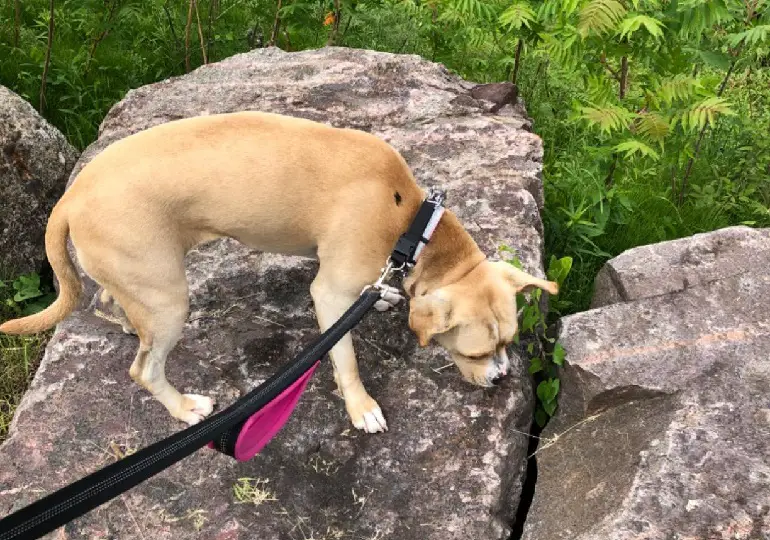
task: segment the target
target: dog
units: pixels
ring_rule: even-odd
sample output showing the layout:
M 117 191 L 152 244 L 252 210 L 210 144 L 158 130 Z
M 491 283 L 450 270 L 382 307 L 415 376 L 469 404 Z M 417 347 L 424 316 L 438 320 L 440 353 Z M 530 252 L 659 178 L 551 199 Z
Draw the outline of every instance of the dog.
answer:
M 139 335 L 139 349 L 129 371 L 132 379 L 151 393 L 173 417 L 193 426 L 214 410 L 211 397 L 181 393 L 166 380 L 164 362 L 180 338 L 188 313 L 188 290 L 184 263 L 185 253 L 199 244 L 227 236 L 259 251 L 318 258 L 320 266 L 310 288 L 319 327 L 324 332 L 355 302 L 364 287 L 377 279 L 397 239 L 407 229 L 425 197 L 402 156 L 385 141 L 365 132 L 272 113 L 236 112 L 187 118 L 158 125 L 112 143 L 85 166 L 51 212 L 45 235 L 46 254 L 60 285 L 57 299 L 43 312 L 3 323 L 1 333 L 30 335 L 52 327 L 77 308 L 83 285 L 66 247 L 70 237 L 83 271 L 102 287 L 102 299 L 111 301 L 125 331 Z M 423 348 L 433 339 L 447 350 L 464 378 L 475 385 L 491 386 L 507 375 L 511 367 L 505 350 L 517 331 L 516 293 L 537 287 L 556 295 L 558 284 L 529 275 L 503 261 L 489 261 L 453 213 L 446 210 L 418 261 L 401 283 L 409 299 L 409 325 Z M 381 409 L 361 383 L 351 336 L 347 334 L 330 351 L 336 382 L 353 426 L 370 434 L 388 429 Z

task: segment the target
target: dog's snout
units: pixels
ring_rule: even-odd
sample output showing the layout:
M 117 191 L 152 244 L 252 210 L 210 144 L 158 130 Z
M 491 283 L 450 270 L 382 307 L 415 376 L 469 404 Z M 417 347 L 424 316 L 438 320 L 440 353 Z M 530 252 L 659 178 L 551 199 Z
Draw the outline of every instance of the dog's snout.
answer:
M 505 379 L 506 375 L 505 373 L 500 373 L 490 381 L 494 385 L 498 385 Z

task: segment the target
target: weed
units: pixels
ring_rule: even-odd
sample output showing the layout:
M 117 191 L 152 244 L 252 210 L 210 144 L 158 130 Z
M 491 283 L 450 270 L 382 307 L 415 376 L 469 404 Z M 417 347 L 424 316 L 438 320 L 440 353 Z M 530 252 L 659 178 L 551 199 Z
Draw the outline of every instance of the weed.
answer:
M 278 501 L 274 493 L 268 489 L 269 479 L 243 477 L 239 478 L 233 489 L 235 499 L 237 504 L 252 504 L 257 507 L 266 502 L 273 502 Z

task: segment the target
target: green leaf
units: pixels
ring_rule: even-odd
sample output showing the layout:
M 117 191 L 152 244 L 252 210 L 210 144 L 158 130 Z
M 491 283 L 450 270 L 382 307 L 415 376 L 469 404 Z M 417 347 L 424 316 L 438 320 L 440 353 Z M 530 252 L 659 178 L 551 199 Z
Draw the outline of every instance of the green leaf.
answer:
M 708 98 L 693 106 L 687 113 L 682 116 L 682 124 L 684 129 L 695 130 L 703 129 L 706 125 L 710 126 L 714 125 L 719 115 L 730 116 L 737 115 L 730 106 L 730 104 L 725 98 L 715 97 Z
M 40 284 L 40 277 L 35 273 L 29 273 L 31 274 L 20 275 L 13 283 L 14 290 L 17 291 L 13 298 L 14 302 L 22 302 L 26 300 L 42 296 L 43 293 L 39 290 Z
M 622 19 L 626 12 L 626 10 L 622 4 L 616 0 L 590 0 L 580 11 L 579 15 L 578 30 L 581 36 L 585 37 L 591 34 L 603 34 L 613 29 Z
M 535 305 L 530 305 L 525 308 L 521 328 L 521 332 L 527 332 L 533 330 L 539 319 L 540 315 L 539 308 Z
M 543 409 L 543 408 L 539 406 L 536 411 L 535 415 L 535 419 L 539 427 L 544 427 L 548 421 L 548 417 L 547 413 Z
M 533 358 L 528 369 L 529 373 L 532 374 L 542 371 L 543 368 L 541 359 L 539 357 L 537 358 Z
M 560 387 L 560 382 L 559 378 L 549 379 L 549 397 L 548 401 L 554 401 L 558 394 Z
M 545 381 L 541 381 L 538 386 L 536 392 L 539 399 L 544 404 L 554 401 L 559 392 L 560 382 L 558 378 L 552 378 Z
M 549 416 L 553 416 L 554 413 L 557 407 L 557 402 L 555 401 L 549 401 L 551 402 L 543 403 L 543 408 L 546 413 Z
M 640 134 L 646 138 L 654 142 L 662 142 L 669 134 L 671 130 L 670 123 L 660 114 L 656 112 L 647 112 L 640 114 L 637 129 Z
M 699 50 L 698 53 L 702 60 L 709 66 L 714 67 L 721 70 L 725 70 L 729 69 L 731 61 L 729 57 L 723 54 L 707 51 L 703 51 Z
M 530 354 L 532 354 L 534 350 L 534 342 L 532 342 L 528 344 L 527 348 L 527 352 Z
M 565 357 L 565 350 L 561 344 L 557 343 L 554 348 L 552 355 L 552 359 L 555 364 L 562 367 Z
M 56 293 L 49 293 L 44 295 L 32 302 L 26 304 L 22 311 L 22 315 L 26 316 L 34 314 L 39 312 L 43 310 L 49 306 L 54 301 L 56 297 Z
M 633 156 L 639 154 L 645 157 L 650 157 L 655 160 L 659 160 L 659 154 L 646 144 L 636 139 L 629 139 L 615 146 L 613 150 L 619 153 L 625 152 L 625 157 L 628 158 Z
M 628 38 L 642 27 L 656 40 L 657 40 L 663 37 L 663 30 L 664 26 L 661 22 L 654 18 L 646 15 L 633 15 L 624 19 L 621 23 L 619 28 L 620 32 L 620 39 Z
M 635 115 L 624 108 L 609 104 L 602 107 L 580 107 L 580 118 L 585 119 L 589 126 L 598 126 L 601 132 L 610 134 L 613 131 L 618 131 L 627 129 L 634 116 Z
M 547 274 L 548 279 L 555 282 L 560 286 L 562 285 L 569 273 L 572 267 L 573 261 L 572 257 L 563 257 L 558 259 L 552 254 L 549 264 Z
M 736 47 L 742 44 L 747 44 L 753 46 L 768 41 L 768 37 L 770 34 L 770 24 L 759 25 L 742 32 L 735 34 L 730 34 L 728 37 L 728 42 L 731 46 Z
M 531 28 L 531 23 L 535 20 L 537 15 L 528 2 L 524 1 L 519 1 L 508 7 L 499 17 L 499 23 L 509 29 L 520 30 L 523 26 L 527 28 Z
M 701 84 L 699 80 L 692 77 L 681 75 L 662 81 L 655 97 L 660 97 L 667 105 L 671 105 L 675 101 L 681 101 L 689 99 L 696 91 L 701 88 Z

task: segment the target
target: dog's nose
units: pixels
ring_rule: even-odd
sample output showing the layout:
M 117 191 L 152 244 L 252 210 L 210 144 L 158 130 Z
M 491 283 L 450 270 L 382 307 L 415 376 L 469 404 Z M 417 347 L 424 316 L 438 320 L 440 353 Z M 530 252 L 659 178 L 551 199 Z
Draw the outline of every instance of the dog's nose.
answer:
M 501 373 L 491 380 L 491 381 L 493 385 L 497 385 L 501 383 L 505 378 L 507 374 Z

